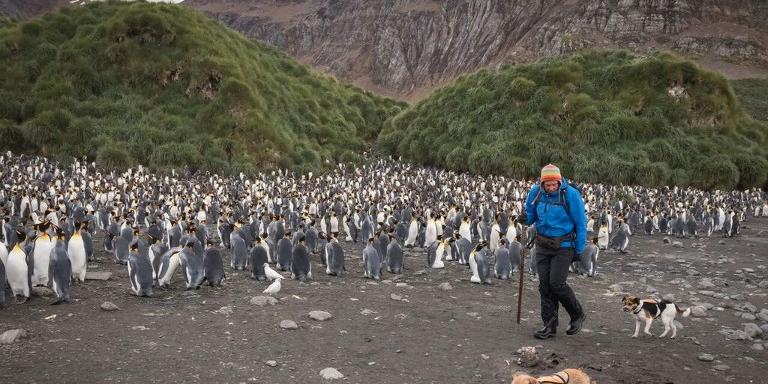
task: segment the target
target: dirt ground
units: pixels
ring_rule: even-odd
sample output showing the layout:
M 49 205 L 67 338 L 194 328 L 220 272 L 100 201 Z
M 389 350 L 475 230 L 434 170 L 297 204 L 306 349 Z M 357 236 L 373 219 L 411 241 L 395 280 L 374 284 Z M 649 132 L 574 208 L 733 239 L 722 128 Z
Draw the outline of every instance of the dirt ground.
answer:
M 135 383 L 140 382 L 321 383 L 320 370 L 333 366 L 345 376 L 342 383 L 509 383 L 512 372 L 522 370 L 541 374 L 579 366 L 600 383 L 766 383 L 768 352 L 759 349 L 764 341 L 728 340 L 721 329 L 743 329 L 743 323 L 765 324 L 759 320 L 747 321 L 737 309 L 747 301 L 760 310 L 768 307 L 768 289 L 757 285 L 768 278 L 768 218 L 745 221 L 742 236 L 735 238 L 681 239 L 682 247 L 663 243 L 663 236 L 633 236 L 627 255 L 602 251 L 598 277 L 590 279 L 571 275 L 569 280 L 589 314 L 582 334 L 565 336 L 564 325 L 556 338 L 540 342 L 531 336 L 540 325 L 537 284 L 526 274 L 522 324 L 515 324 L 518 279 L 481 286 L 469 283 L 470 269 L 450 262 L 444 270 L 424 270 L 424 250 L 407 251 L 406 273 L 398 278 L 386 273 L 381 283 L 362 278 L 361 245 L 345 244 L 348 274 L 342 278 L 326 276 L 314 258 L 315 281 L 308 284 L 285 280 L 276 305 L 260 307 L 250 303 L 269 283 L 252 281 L 245 272 L 229 272 L 224 287 L 185 291 L 180 274 L 171 290 L 157 290 L 151 299 L 131 296 L 126 267 L 115 265 L 102 250 L 92 270 L 114 272 L 110 281 L 90 280 L 73 288 L 73 303 L 50 307 L 51 297 L 33 297 L 29 302 L 0 309 L 0 332 L 23 327 L 30 335 L 12 345 L 0 345 L 0 383 Z M 621 311 L 621 290 L 645 296 L 656 290 L 658 296 L 672 294 L 683 308 L 697 302 L 713 308 L 700 317 L 677 318 L 683 326 L 676 339 L 630 338 L 635 326 L 629 315 Z M 536 346 L 542 362 L 535 368 L 518 367 L 516 351 L 523 346 Z M 321 323 L 307 316 L 314 309 L 330 312 L 334 318 Z M 99 309 L 104 300 L 114 302 L 121 310 L 110 313 Z M 295 320 L 299 329 L 285 330 L 278 326 L 282 320 Z M 715 283 L 715 288 L 699 288 L 706 278 Z M 714 362 L 699 361 L 702 353 L 712 354 Z M 650 331 L 658 335 L 663 327 L 657 320 Z M 451 291 L 437 288 L 443 281 L 451 284 Z M 561 324 L 567 325 L 567 314 L 561 309 Z M 274 368 L 265 362 L 275 360 Z

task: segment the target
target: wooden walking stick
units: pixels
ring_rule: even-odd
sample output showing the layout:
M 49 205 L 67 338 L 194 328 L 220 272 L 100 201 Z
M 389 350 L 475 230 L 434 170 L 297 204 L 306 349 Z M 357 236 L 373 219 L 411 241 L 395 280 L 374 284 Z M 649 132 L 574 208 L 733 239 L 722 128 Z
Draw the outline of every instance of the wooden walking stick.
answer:
M 525 256 L 526 255 L 522 254 L 520 260 L 520 270 L 519 283 L 517 313 L 517 324 L 520 324 L 521 320 L 521 310 L 523 289 L 524 277 Z M 530 255 L 530 250 L 533 246 L 534 241 L 535 237 L 530 239 L 525 248 L 527 249 Z
M 522 301 L 523 287 L 524 275 L 525 255 L 521 255 L 520 262 L 519 288 L 518 292 L 517 315 L 517 324 L 520 324 L 521 320 L 521 309 Z

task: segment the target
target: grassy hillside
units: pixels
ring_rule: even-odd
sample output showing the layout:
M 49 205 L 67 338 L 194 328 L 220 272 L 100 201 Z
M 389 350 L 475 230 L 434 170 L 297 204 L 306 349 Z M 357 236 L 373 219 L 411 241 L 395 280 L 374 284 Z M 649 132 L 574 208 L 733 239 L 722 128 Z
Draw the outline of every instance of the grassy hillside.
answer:
M 0 148 L 59 157 L 86 156 L 107 166 L 124 167 L 139 163 L 158 168 L 187 165 L 200 170 L 238 171 L 277 167 L 311 169 L 340 160 L 353 160 L 376 138 L 384 121 L 404 105 L 373 95 L 314 72 L 279 51 L 251 41 L 188 8 L 167 4 L 99 2 L 82 7 L 70 7 L 29 22 L 10 24 L 0 31 Z
M 386 153 L 398 154 L 421 163 L 448 167 L 454 170 L 532 178 L 538 176 L 541 166 L 551 162 L 558 164 L 566 176 L 579 181 L 651 185 L 667 184 L 713 188 L 765 186 L 768 175 L 768 129 L 765 124 L 751 119 L 743 111 L 727 81 L 720 75 L 702 70 L 693 63 L 665 54 L 647 57 L 637 57 L 625 52 L 585 52 L 570 56 L 546 59 L 533 64 L 506 67 L 496 71 L 484 71 L 461 78 L 388 121 L 379 137 L 379 148 Z M 670 96 L 670 90 L 680 92 L 676 97 Z
M 744 109 L 754 118 L 768 123 L 768 79 L 743 79 L 733 81 L 732 80 L 731 84 Z

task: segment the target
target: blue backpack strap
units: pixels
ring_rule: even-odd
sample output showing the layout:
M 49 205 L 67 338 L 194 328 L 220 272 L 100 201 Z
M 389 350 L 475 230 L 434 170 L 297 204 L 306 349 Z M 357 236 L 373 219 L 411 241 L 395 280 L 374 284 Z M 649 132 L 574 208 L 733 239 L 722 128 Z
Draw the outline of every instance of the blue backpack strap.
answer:
M 559 188 L 559 202 L 563 207 L 567 214 L 570 220 L 574 225 L 574 232 L 576 223 L 571 215 L 567 201 L 566 196 L 565 197 L 567 191 Z M 538 204 L 541 199 L 543 193 L 541 187 L 540 187 L 532 203 L 532 207 L 536 210 Z

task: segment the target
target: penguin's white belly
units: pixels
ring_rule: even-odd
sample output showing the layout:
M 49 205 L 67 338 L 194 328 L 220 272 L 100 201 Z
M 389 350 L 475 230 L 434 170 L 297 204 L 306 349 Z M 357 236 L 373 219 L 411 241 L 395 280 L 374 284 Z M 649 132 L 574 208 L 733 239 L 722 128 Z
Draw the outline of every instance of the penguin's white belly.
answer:
M 8 255 L 9 255 L 6 247 L 4 243 L 0 242 L 0 261 L 4 264 L 2 265 L 7 265 Z
M 416 241 L 416 238 L 418 234 L 418 227 L 416 223 L 412 223 L 409 228 L 408 238 L 406 242 L 406 244 L 411 245 Z
M 5 264 L 6 270 L 7 280 L 13 291 L 14 295 L 21 295 L 29 298 L 28 273 L 28 267 L 23 252 L 14 253 L 12 251 L 8 258 L 8 262 Z
M 444 264 L 442 260 L 443 254 L 445 252 L 445 248 L 443 245 L 439 245 L 437 249 L 435 259 L 433 263 L 432 268 L 437 268 L 435 269 L 444 268 Z
M 180 264 L 180 253 L 174 253 L 170 258 L 168 268 L 164 275 L 161 278 L 159 282 L 160 286 L 170 284 L 172 279 L 173 275 Z
M 48 272 L 50 261 L 50 255 L 53 245 L 50 241 L 43 241 L 36 243 L 33 258 L 34 256 L 34 269 L 32 279 L 33 285 L 47 285 L 49 280 Z
M 134 276 L 130 282 L 131 282 L 131 287 L 134 294 L 138 295 L 139 287 L 139 285 L 138 274 Z M 127 265 L 129 278 L 131 277 L 133 271 L 132 270 L 132 263 L 130 262 L 129 261 Z
M 52 277 L 51 281 L 52 285 L 52 289 L 54 293 L 55 293 L 57 297 L 61 297 L 64 295 L 63 294 L 60 288 L 56 279 Z
M 87 266 L 87 259 L 84 244 L 82 238 L 78 236 L 72 236 L 68 245 L 68 254 L 70 259 L 72 276 L 82 281 L 85 281 Z
M 507 232 L 506 235 L 507 243 L 509 244 L 516 239 L 516 231 L 511 225 L 510 228 Z
M 471 241 L 472 240 L 471 233 L 469 225 L 466 225 L 462 224 L 459 232 L 462 238 L 464 238 Z
M 472 276 L 470 280 L 473 283 L 480 283 L 480 280 L 478 272 L 477 264 L 475 259 L 472 255 L 469 259 L 470 269 L 471 267 Z
M 425 242 L 424 246 L 426 247 L 430 245 L 431 245 L 432 242 L 436 241 L 436 232 L 434 226 L 435 225 L 430 225 L 427 230 L 425 236 Z
M 153 280 L 157 279 L 158 270 L 157 272 L 155 269 L 155 263 L 154 261 L 157 256 L 155 254 L 151 246 L 150 246 L 148 250 L 149 257 L 150 259 L 150 263 L 152 266 L 152 272 Z

